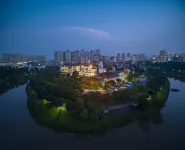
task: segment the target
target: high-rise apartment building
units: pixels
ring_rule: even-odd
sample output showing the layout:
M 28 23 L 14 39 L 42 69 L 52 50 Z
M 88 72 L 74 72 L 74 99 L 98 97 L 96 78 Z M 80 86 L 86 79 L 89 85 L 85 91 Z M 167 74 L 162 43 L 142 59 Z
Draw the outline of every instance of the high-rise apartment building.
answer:
M 75 63 L 80 63 L 80 52 L 81 51 L 77 50 L 75 52 Z
M 122 53 L 122 62 L 126 61 L 125 60 L 125 53 Z
M 95 52 L 96 55 L 100 55 L 100 53 L 101 53 L 99 49 L 96 49 Z
M 75 63 L 75 52 L 71 52 L 71 63 Z
M 63 53 L 64 63 L 69 64 L 71 63 L 71 52 L 68 50 Z
M 71 52 L 68 50 L 64 52 L 60 51 L 56 51 L 54 54 L 55 62 L 55 64 L 59 65 L 62 60 L 64 63 L 65 64 L 74 63 L 72 64 L 77 63 L 86 64 L 91 63 L 95 61 L 99 61 L 100 58 L 101 60 L 100 50 L 96 49 L 98 50 L 92 51 L 94 50 L 89 51 L 81 49 L 83 50 L 80 51 L 78 50 Z
M 127 53 L 126 61 L 130 61 L 131 59 L 131 54 L 129 53 Z
M 86 54 L 85 50 L 82 49 L 80 53 L 80 56 L 81 64 L 85 64 L 86 62 Z
M 86 51 L 85 54 L 85 63 L 89 63 L 90 59 L 90 55 L 89 51 Z
M 100 51 L 101 50 L 97 49 L 95 51 L 94 57 L 94 61 L 98 62 L 100 58 Z
M 25 55 L 23 54 L 2 54 L 2 61 L 5 63 L 14 63 L 23 62 L 27 61 Z
M 166 62 L 167 58 L 168 55 L 166 50 L 161 50 L 160 52 L 159 59 L 160 57 L 160 62 Z
M 1 55 L 2 59 L 2 62 L 7 63 L 18 63 L 31 61 L 38 62 L 45 61 L 45 56 L 41 55 L 36 55 L 30 56 L 32 55 L 17 54 L 3 54 Z
M 112 57 L 110 57 L 112 63 L 113 61 L 115 63 L 116 61 L 116 57 L 114 56 Z
M 122 60 L 120 53 L 117 53 L 117 61 L 119 62 L 123 61 Z
M 92 63 L 94 60 L 94 54 L 95 54 L 93 50 L 91 50 L 90 53 L 90 62 Z
M 138 54 L 138 61 L 146 61 L 146 57 L 145 54 Z
M 2 54 L 0 52 L 0 64 L 2 61 Z
M 64 61 L 64 53 L 61 51 L 58 51 L 54 52 L 54 57 L 55 65 L 60 65 L 60 62 L 63 61 Z
M 108 63 L 110 61 L 108 56 L 101 56 L 101 60 L 105 63 Z

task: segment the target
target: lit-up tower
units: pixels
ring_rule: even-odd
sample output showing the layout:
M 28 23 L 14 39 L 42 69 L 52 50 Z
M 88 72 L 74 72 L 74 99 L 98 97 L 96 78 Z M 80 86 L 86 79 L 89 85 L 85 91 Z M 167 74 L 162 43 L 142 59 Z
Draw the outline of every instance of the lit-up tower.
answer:
M 99 73 L 102 73 L 107 71 L 103 68 L 103 63 L 101 59 L 98 64 Z
M 60 67 L 62 67 L 64 63 L 63 60 L 61 60 L 60 65 Z

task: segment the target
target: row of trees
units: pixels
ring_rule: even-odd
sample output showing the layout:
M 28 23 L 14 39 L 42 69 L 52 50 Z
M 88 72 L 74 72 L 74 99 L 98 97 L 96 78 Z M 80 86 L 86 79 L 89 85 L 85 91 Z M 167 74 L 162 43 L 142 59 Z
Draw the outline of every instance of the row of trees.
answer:
M 27 74 L 28 72 L 28 68 L 18 68 L 7 66 L 4 66 L 0 67 L 0 79 L 3 79 L 1 80 L 9 78 L 9 79 L 16 80 L 14 79 L 19 78 L 20 75 Z
M 185 71 L 185 62 L 173 62 L 159 63 L 154 63 L 148 62 L 147 61 L 146 66 L 150 67 L 149 66 L 153 68 L 153 67 L 157 68 L 160 67 L 158 68 L 163 69 L 167 71 L 178 70 L 176 71 L 182 70 L 180 71 Z

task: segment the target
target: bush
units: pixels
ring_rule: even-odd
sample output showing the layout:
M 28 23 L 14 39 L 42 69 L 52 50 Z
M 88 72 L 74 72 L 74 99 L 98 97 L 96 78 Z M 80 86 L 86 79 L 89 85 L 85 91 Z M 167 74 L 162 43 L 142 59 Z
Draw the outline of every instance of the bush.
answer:
M 74 71 L 72 75 L 73 78 L 78 78 L 79 76 L 79 72 L 78 71 Z
M 74 89 L 73 92 L 73 96 L 72 97 L 80 98 L 81 96 L 81 94 L 79 90 L 78 89 Z
M 93 110 L 94 108 L 94 103 L 90 101 L 88 101 L 86 105 L 88 110 Z
M 134 78 L 135 77 L 133 73 L 131 73 L 127 75 L 126 78 L 127 81 L 131 82 Z
M 92 110 L 90 113 L 90 119 L 93 120 L 97 120 L 99 118 L 99 114 L 98 110 Z
M 140 96 L 138 100 L 139 105 L 138 108 L 142 110 L 145 110 L 147 107 L 149 103 L 145 95 L 141 96 Z
M 85 110 L 85 103 L 83 99 L 79 98 L 78 98 L 76 102 L 75 107 L 79 112 L 83 110 L 84 108 Z
M 89 116 L 89 111 L 86 109 L 84 109 L 80 112 L 79 117 L 79 118 L 83 120 L 87 120 Z

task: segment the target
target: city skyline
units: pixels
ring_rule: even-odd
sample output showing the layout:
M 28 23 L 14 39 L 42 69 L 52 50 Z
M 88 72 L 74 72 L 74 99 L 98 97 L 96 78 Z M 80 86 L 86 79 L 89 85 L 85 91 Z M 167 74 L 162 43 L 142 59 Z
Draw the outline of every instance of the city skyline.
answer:
M 158 55 L 153 55 L 149 56 L 144 54 L 121 53 L 117 53 L 117 55 L 108 56 L 101 53 L 101 50 L 98 49 L 94 50 L 87 50 L 81 49 L 83 50 L 77 50 L 73 51 L 69 50 L 63 51 L 60 50 L 53 53 L 54 59 L 52 59 L 53 63 L 56 65 L 60 65 L 61 63 L 68 64 L 85 64 L 96 63 L 100 61 L 104 62 L 105 63 L 121 63 L 130 62 L 134 63 L 139 62 L 150 61 L 154 63 L 158 62 L 159 63 L 174 61 L 179 62 L 185 61 L 185 53 L 178 53 L 174 54 L 170 53 L 166 50 L 165 49 L 160 51 Z M 0 54 L 0 63 L 6 64 L 7 63 L 17 63 L 36 62 L 44 62 L 49 60 L 43 55 L 33 55 L 17 54 L 13 54 L 3 53 L 5 54 Z
M 139 2 L 134 0 L 121 2 L 123 1 L 98 1 L 88 2 L 82 1 L 64 0 L 55 2 L 43 1 L 20 1 L 15 3 L 14 1 L 2 2 L 0 11 L 2 15 L 0 30 L 1 33 L 0 38 L 0 53 L 5 53 L 44 54 L 49 59 L 53 58 L 53 52 L 59 50 L 94 49 L 100 49 L 102 53 L 110 56 L 119 53 L 145 54 L 149 55 L 158 54 L 160 50 L 167 49 L 169 53 L 183 53 L 185 45 L 182 39 L 185 39 L 184 30 L 184 19 L 183 19 L 185 12 L 183 0 L 153 1 L 141 1 Z

